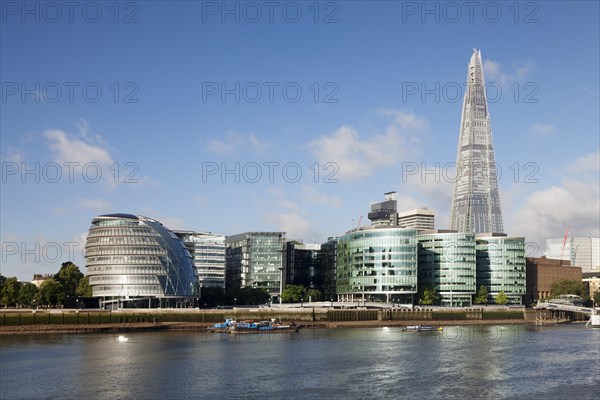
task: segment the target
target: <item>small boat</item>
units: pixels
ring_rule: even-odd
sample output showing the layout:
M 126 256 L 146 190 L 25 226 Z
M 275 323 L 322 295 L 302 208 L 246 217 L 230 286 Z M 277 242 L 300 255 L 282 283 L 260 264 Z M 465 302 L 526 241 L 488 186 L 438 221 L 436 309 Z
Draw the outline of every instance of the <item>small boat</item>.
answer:
M 443 327 L 441 327 L 430 325 L 407 325 L 409 326 L 404 326 L 402 327 L 402 331 L 423 332 L 439 332 L 443 331 Z
M 225 322 L 215 324 L 207 331 L 214 333 L 244 334 L 265 333 L 273 333 L 298 332 L 302 327 L 302 325 L 296 325 L 294 321 L 290 324 L 285 324 L 277 323 L 276 320 L 256 322 L 252 321 L 241 321 L 239 322 L 234 319 L 226 319 Z

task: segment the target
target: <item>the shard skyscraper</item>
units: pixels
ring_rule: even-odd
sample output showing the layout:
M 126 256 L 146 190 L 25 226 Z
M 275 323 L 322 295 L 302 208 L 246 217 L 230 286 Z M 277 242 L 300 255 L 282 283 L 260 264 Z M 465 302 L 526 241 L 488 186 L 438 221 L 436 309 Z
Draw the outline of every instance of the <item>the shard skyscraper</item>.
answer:
M 452 204 L 450 229 L 462 232 L 480 233 L 485 232 L 503 232 L 503 224 L 497 179 L 497 174 L 493 147 L 492 132 L 488 109 L 482 65 L 481 52 L 475 48 L 468 65 L 467 84 L 463 104 L 456 165 L 457 171 Z

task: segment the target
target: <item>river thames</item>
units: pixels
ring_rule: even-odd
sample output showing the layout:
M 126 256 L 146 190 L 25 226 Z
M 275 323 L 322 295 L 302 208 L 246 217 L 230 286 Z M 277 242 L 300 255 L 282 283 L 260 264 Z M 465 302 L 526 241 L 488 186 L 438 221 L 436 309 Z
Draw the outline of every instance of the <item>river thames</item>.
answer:
M 298 334 L 266 334 L 251 336 L 239 336 L 190 332 L 143 332 L 126 334 L 26 335 L 0 336 L 0 394 L 2 399 L 225 399 L 233 398 L 352 399 L 364 398 L 379 399 L 592 399 L 600 392 L 600 329 L 586 329 L 581 323 L 535 329 L 524 326 L 476 326 L 446 327 L 443 333 L 408 333 L 396 328 L 339 329 L 335 330 L 303 330 Z

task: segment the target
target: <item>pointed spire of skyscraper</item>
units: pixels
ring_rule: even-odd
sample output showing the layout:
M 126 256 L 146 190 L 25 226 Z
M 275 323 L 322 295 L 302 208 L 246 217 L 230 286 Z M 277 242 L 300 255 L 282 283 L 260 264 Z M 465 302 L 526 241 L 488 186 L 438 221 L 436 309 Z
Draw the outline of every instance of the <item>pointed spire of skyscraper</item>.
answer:
M 468 65 L 467 84 L 463 105 L 456 166 L 457 170 L 451 213 L 451 228 L 460 232 L 503 232 L 503 222 L 500 203 L 491 127 L 487 103 L 482 65 L 481 52 L 475 48 Z

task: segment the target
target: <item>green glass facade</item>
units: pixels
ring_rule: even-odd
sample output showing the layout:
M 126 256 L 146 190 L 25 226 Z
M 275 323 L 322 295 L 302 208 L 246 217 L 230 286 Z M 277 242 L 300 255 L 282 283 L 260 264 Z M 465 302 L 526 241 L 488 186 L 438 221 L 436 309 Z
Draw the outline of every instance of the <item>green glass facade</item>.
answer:
M 354 301 L 361 300 L 368 301 L 402 303 L 412 303 L 417 292 L 417 251 L 416 230 L 393 227 L 378 228 L 372 227 L 349 232 L 338 239 L 337 248 L 337 293 L 339 301 Z
M 496 236 L 484 237 L 476 236 L 477 286 L 484 285 L 488 290 L 489 294 L 488 303 L 494 304 L 497 293 L 504 292 L 508 298 L 508 304 L 516 304 L 521 305 L 526 291 L 526 278 L 525 239 L 522 237 L 514 237 Z
M 418 235 L 418 279 L 419 295 L 421 296 L 426 288 L 435 290 L 439 296 L 438 305 L 448 306 L 468 307 L 472 305 L 472 298 L 476 290 L 476 262 L 475 235 L 467 233 L 433 233 Z
M 227 237 L 225 241 L 226 245 L 226 288 L 239 288 L 248 287 L 265 289 L 273 296 L 279 296 L 283 263 L 283 256 L 285 236 L 284 232 L 249 232 Z

